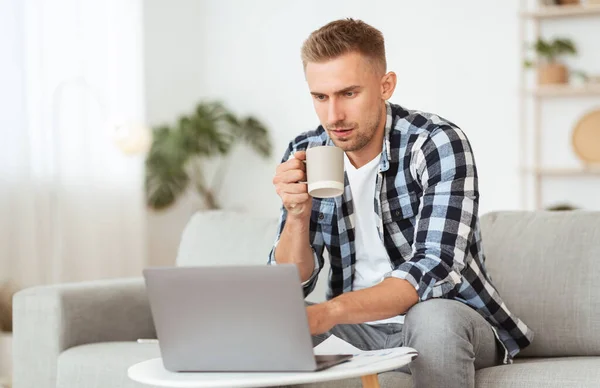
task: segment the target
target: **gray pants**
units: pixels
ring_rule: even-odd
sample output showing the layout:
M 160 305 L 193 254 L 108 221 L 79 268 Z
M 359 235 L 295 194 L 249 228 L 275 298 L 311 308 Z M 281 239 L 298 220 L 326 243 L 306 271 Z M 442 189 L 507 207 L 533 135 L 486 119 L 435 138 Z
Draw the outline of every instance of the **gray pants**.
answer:
M 419 352 L 419 356 L 407 366 L 402 368 L 400 372 L 412 374 L 413 386 L 417 388 L 456 387 L 475 387 L 475 370 L 500 364 L 503 358 L 504 349 L 497 341 L 489 323 L 473 309 L 457 301 L 442 299 L 432 299 L 427 301 L 418 303 L 410 309 L 406 315 L 404 325 L 398 324 L 370 325 L 364 324 L 335 326 L 329 333 L 313 337 L 313 341 L 316 345 L 332 334 L 363 350 L 373 350 L 405 346 L 413 348 Z

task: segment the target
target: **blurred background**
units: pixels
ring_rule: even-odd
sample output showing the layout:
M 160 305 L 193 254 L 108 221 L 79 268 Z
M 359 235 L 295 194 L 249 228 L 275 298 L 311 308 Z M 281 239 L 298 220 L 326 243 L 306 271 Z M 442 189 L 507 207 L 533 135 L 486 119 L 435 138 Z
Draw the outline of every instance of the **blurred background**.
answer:
M 437 113 L 461 126 L 471 140 L 480 173 L 481 213 L 505 209 L 600 208 L 600 115 L 600 6 L 597 0 L 579 1 L 459 0 L 395 1 L 157 0 L 0 0 L 0 279 L 14 289 L 41 284 L 139 275 L 145 265 L 173 265 L 183 228 L 193 212 L 215 208 L 277 218 L 281 205 L 270 181 L 288 142 L 301 132 L 318 126 L 300 61 L 300 46 L 310 33 L 331 20 L 347 17 L 359 18 L 384 32 L 389 69 L 398 75 L 398 86 L 391 101 L 409 108 Z

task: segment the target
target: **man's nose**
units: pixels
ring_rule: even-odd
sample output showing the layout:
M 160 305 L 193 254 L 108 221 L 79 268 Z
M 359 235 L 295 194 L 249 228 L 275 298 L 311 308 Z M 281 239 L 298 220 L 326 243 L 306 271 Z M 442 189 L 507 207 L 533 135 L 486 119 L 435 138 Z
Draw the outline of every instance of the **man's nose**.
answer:
M 328 115 L 327 120 L 330 125 L 332 125 L 340 121 L 343 121 L 345 118 L 343 111 L 340 106 L 339 102 L 332 98 L 329 102 L 328 111 Z

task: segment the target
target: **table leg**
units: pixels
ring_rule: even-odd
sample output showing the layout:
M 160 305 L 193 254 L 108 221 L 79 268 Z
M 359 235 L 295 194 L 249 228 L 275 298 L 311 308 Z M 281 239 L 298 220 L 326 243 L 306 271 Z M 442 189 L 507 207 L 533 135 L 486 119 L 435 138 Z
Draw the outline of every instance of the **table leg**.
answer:
M 373 374 L 369 375 L 366 375 L 361 377 L 362 383 L 363 388 L 380 388 L 380 387 L 377 374 Z

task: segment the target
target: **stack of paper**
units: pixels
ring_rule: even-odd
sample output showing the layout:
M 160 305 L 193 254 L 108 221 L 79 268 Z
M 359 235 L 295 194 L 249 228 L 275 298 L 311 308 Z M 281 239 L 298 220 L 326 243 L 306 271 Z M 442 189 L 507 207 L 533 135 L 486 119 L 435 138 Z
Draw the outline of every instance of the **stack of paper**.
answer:
M 353 354 L 354 356 L 350 362 L 336 366 L 336 368 L 352 367 L 353 368 L 403 356 L 412 355 L 413 358 L 419 354 L 413 348 L 405 347 L 367 351 L 363 351 L 357 348 L 336 336 L 332 335 L 314 348 L 314 354 L 319 355 L 346 354 Z

